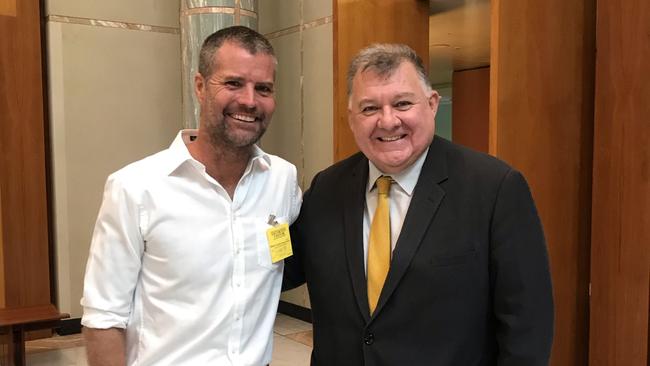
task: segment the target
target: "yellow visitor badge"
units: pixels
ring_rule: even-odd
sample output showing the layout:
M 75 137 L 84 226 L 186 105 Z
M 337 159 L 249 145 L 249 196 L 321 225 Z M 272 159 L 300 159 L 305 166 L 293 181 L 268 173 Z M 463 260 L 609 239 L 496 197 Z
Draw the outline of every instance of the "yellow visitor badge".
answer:
M 290 236 L 289 227 L 288 223 L 279 224 L 270 228 L 266 231 L 271 257 L 272 263 L 275 263 L 286 258 L 291 256 L 293 254 Z

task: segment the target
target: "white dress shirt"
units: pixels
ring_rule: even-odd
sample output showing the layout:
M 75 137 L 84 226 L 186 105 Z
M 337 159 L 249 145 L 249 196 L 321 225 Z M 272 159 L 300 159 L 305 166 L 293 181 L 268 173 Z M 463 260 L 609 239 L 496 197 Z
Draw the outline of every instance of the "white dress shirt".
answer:
M 410 204 L 414 188 L 417 183 L 423 164 L 429 151 L 427 148 L 413 164 L 398 174 L 386 174 L 382 172 L 370 161 L 368 161 L 369 169 L 363 224 L 364 254 L 364 266 L 367 272 L 368 241 L 372 219 L 376 210 L 377 202 L 376 180 L 381 176 L 391 176 L 395 182 L 391 185 L 389 198 L 390 206 L 391 252 L 394 250 L 406 215 Z
M 275 215 L 278 222 L 292 223 L 298 215 L 301 199 L 294 166 L 278 157 L 267 154 L 257 147 L 231 199 L 225 189 L 206 173 L 204 166 L 192 158 L 186 146 L 195 130 L 181 131 L 168 149 L 129 165 L 109 176 L 93 235 L 81 303 L 84 307 L 83 326 L 94 328 L 126 328 L 127 365 L 265 365 L 271 362 L 273 328 L 282 280 L 283 262 L 272 263 L 266 235 L 270 215 Z

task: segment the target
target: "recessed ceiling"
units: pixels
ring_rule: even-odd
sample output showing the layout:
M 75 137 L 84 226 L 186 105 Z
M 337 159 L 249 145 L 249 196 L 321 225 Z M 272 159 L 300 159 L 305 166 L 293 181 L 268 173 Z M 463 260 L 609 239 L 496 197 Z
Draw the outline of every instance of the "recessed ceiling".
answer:
M 453 71 L 477 68 L 489 65 L 490 55 L 490 0 L 430 0 L 429 37 L 429 51 L 430 67 L 429 71 L 431 82 L 435 85 L 451 83 Z

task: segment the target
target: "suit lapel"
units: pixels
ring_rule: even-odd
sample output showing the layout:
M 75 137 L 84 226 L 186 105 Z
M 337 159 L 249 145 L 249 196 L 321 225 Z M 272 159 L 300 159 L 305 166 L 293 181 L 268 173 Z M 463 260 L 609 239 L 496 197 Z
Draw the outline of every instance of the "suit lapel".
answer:
M 368 164 L 367 159 L 361 158 L 359 163 L 355 166 L 349 180 L 340 186 L 345 193 L 343 194 L 344 230 L 345 235 L 344 242 L 347 260 L 353 288 L 359 308 L 367 323 L 370 319 L 369 312 L 369 308 L 367 296 L 367 288 L 364 264 L 363 237 L 363 219 L 365 200 L 365 189 L 367 184 L 368 170 Z
M 380 296 L 377 308 L 374 314 L 378 314 L 396 288 L 399 282 L 405 273 L 422 241 L 425 233 L 434 217 L 446 192 L 438 184 L 447 179 L 446 152 L 442 141 L 436 137 L 430 147 L 415 188 L 393 255 L 388 275 Z

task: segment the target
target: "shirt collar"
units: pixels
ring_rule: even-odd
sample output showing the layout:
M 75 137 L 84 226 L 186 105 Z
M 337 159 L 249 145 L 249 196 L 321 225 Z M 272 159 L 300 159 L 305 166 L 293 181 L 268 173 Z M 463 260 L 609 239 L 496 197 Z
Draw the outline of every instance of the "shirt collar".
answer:
M 383 175 L 391 176 L 396 183 L 410 196 L 411 196 L 419 177 L 423 165 L 429 150 L 428 147 L 413 164 L 396 174 L 385 174 L 378 169 L 372 161 L 368 160 L 369 170 L 367 188 L 367 192 L 369 192 L 374 188 L 376 179 Z
M 204 171 L 206 167 L 202 163 L 194 159 L 191 155 L 187 147 L 198 135 L 198 129 L 184 129 L 179 132 L 168 149 L 170 156 L 170 162 L 168 174 L 172 173 L 184 163 L 189 163 L 193 165 L 197 168 Z M 256 162 L 264 168 L 270 168 L 271 164 L 271 157 L 256 145 L 253 144 L 251 158 L 249 164 L 246 170 L 249 171 Z

